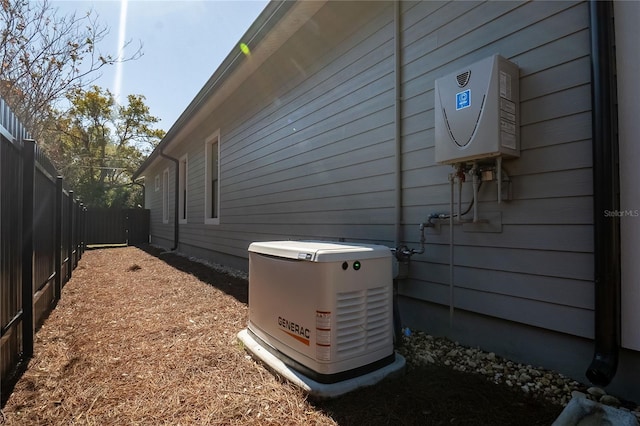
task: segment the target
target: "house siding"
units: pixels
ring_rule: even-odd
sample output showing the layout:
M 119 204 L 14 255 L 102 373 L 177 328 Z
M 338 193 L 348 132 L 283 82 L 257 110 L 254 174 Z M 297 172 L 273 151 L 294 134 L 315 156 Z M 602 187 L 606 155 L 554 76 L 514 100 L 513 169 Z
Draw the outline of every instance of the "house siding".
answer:
M 640 124 L 637 119 L 640 115 L 640 108 L 636 100 L 640 87 L 637 76 L 640 71 L 640 57 L 638 53 L 636 38 L 625 35 L 635 34 L 637 22 L 640 17 L 640 4 L 631 2 L 625 3 L 614 3 L 616 22 L 616 64 L 618 88 L 618 118 L 620 169 L 621 188 L 620 193 L 620 207 L 623 212 L 630 212 L 629 216 L 620 217 L 621 235 L 621 309 L 623 318 L 621 334 L 621 342 L 624 347 L 640 351 L 640 312 L 637 307 L 640 302 L 640 265 L 635 258 L 640 250 L 640 187 L 637 183 L 640 179 L 640 172 L 636 164 L 640 156 L 640 147 L 637 143 L 637 136 L 640 131 Z
M 447 176 L 450 168 L 434 164 L 434 79 L 497 52 L 520 66 L 521 135 L 521 158 L 503 163 L 512 181 L 512 200 L 498 204 L 494 182 L 481 188 L 479 210 L 484 214 L 499 212 L 502 225 L 501 233 L 466 232 L 457 225 L 455 231 L 454 307 L 465 310 L 588 338 L 593 337 L 593 266 L 590 87 L 588 9 L 585 3 L 554 2 L 536 3 L 502 2 L 451 4 L 419 2 L 407 7 L 403 42 L 403 174 L 405 242 L 418 244 L 417 224 L 425 220 L 429 212 L 449 212 L 450 191 Z M 448 225 L 439 232 L 429 232 L 425 255 L 413 257 L 410 271 L 411 279 L 402 283 L 399 290 L 404 296 L 438 304 L 449 305 L 449 238 Z
M 593 237 L 589 13 L 586 2 L 401 2 L 401 67 L 402 245 L 419 247 L 419 226 L 433 213 L 448 213 L 450 196 L 448 176 L 452 168 L 434 163 L 434 80 L 497 52 L 520 66 L 520 158 L 504 161 L 504 168 L 511 181 L 509 199 L 498 204 L 495 182 L 484 183 L 479 193 L 479 212 L 492 220 L 500 232 L 482 232 L 481 228 L 455 225 L 453 322 L 447 319 L 450 302 L 448 221 L 428 230 L 425 254 L 412 256 L 408 279 L 400 281 L 401 314 L 405 325 L 497 350 L 520 359 L 568 370 L 574 377 L 589 361 L 594 318 L 593 273 Z M 180 251 L 247 270 L 247 246 L 254 241 L 289 239 L 330 239 L 394 245 L 395 194 L 394 87 L 394 12 L 392 3 L 329 2 L 228 98 L 198 128 L 169 148 L 170 156 L 189 155 L 188 223 L 180 226 Z M 220 132 L 220 225 L 204 225 L 204 140 L 219 128 Z M 147 191 L 147 205 L 152 209 L 152 240 L 171 241 L 173 212 L 168 226 L 158 216 L 159 192 Z M 552 353 L 533 346 L 546 337 L 559 343 Z M 171 163 L 162 161 L 145 171 L 149 177 L 159 173 Z M 500 339 L 491 329 L 521 333 L 517 337 Z M 462 196 L 467 204 L 472 194 L 467 183 Z M 567 356 L 569 347 L 581 348 Z M 480 332 L 470 333 L 476 323 Z
M 238 263 L 246 269 L 247 247 L 253 241 L 287 238 L 341 239 L 392 244 L 394 151 L 393 138 L 393 25 L 390 5 L 374 2 L 364 20 L 360 8 L 351 4 L 335 5 L 342 9 L 338 23 L 331 8 L 319 11 L 318 22 L 333 19 L 336 26 L 318 29 L 312 23 L 306 26 L 273 57 L 263 65 L 262 71 L 278 68 L 278 73 L 266 72 L 244 83 L 205 124 L 190 134 L 167 154 L 176 157 L 189 156 L 188 223 L 180 225 L 180 248 L 209 254 L 210 258 Z M 204 140 L 219 127 L 221 144 L 220 164 L 221 176 L 220 225 L 204 225 Z M 164 227 L 163 239 L 171 238 L 172 218 L 169 227 L 152 221 L 152 237 Z M 170 162 L 162 162 L 147 171 L 151 176 Z M 267 104 L 257 104 L 258 94 L 272 101 Z M 148 200 L 151 210 L 154 202 L 153 193 Z M 243 258 L 244 264 L 229 257 Z
M 171 225 L 175 216 L 174 208 L 175 180 L 173 165 L 168 162 L 164 162 L 150 169 L 146 175 L 145 182 L 146 189 L 145 194 L 145 207 L 150 210 L 150 223 L 151 243 L 171 247 L 173 236 L 173 229 Z M 169 226 L 163 222 L 163 196 L 165 189 L 164 187 L 165 183 L 163 177 L 164 170 L 169 168 L 169 186 L 168 190 L 170 210 L 169 211 Z M 155 177 L 159 175 L 159 187 L 157 191 L 155 189 Z M 152 181 L 154 186 L 152 191 Z

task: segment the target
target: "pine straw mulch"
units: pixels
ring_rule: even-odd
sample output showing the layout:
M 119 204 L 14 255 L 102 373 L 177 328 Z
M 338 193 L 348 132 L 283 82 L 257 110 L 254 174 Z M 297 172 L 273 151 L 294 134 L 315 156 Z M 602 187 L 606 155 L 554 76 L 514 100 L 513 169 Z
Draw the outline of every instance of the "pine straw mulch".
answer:
M 480 377 L 435 367 L 410 368 L 405 377 L 360 390 L 331 401 L 311 401 L 298 389 L 274 376 L 248 356 L 236 339 L 236 335 L 247 323 L 247 283 L 176 255 L 161 253 L 158 249 L 130 247 L 87 251 L 63 291 L 63 297 L 36 336 L 35 353 L 2 410 L 7 425 L 79 424 L 94 425 L 224 424 L 321 425 L 429 424 L 518 425 L 550 424 L 562 408 L 488 382 Z

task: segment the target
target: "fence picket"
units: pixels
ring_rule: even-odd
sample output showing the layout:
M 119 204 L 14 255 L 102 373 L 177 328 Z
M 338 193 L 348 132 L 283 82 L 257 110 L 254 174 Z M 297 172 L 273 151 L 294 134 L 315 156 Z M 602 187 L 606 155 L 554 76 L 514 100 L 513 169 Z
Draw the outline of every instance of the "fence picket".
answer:
M 23 151 L 23 196 L 22 213 L 23 217 L 22 264 L 22 298 L 21 302 L 23 314 L 22 319 L 22 343 L 23 357 L 30 358 L 33 353 L 34 327 L 33 308 L 33 274 L 34 230 L 33 222 L 34 204 L 35 146 L 35 142 L 31 140 L 24 140 Z

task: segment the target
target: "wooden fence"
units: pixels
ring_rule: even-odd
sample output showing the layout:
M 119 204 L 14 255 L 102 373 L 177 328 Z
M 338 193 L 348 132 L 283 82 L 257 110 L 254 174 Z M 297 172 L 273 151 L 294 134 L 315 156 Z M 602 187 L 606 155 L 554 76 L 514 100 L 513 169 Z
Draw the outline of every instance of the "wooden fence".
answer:
M 0 389 L 15 376 L 18 367 L 32 356 L 35 332 L 60 298 L 62 287 L 70 278 L 84 250 L 85 209 L 81 203 L 74 199 L 73 191 L 65 189 L 56 169 L 33 140 L 28 139 L 28 133 L 0 98 L 0 327 Z

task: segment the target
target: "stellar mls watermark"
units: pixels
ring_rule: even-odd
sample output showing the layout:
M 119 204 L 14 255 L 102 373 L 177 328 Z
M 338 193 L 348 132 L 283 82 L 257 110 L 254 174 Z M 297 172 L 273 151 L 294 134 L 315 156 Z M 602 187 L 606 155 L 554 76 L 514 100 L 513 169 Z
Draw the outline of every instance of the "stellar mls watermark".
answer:
M 640 217 L 640 210 L 636 209 L 634 210 L 604 210 L 604 216 L 607 217 L 619 217 L 617 218 L 626 217 Z

